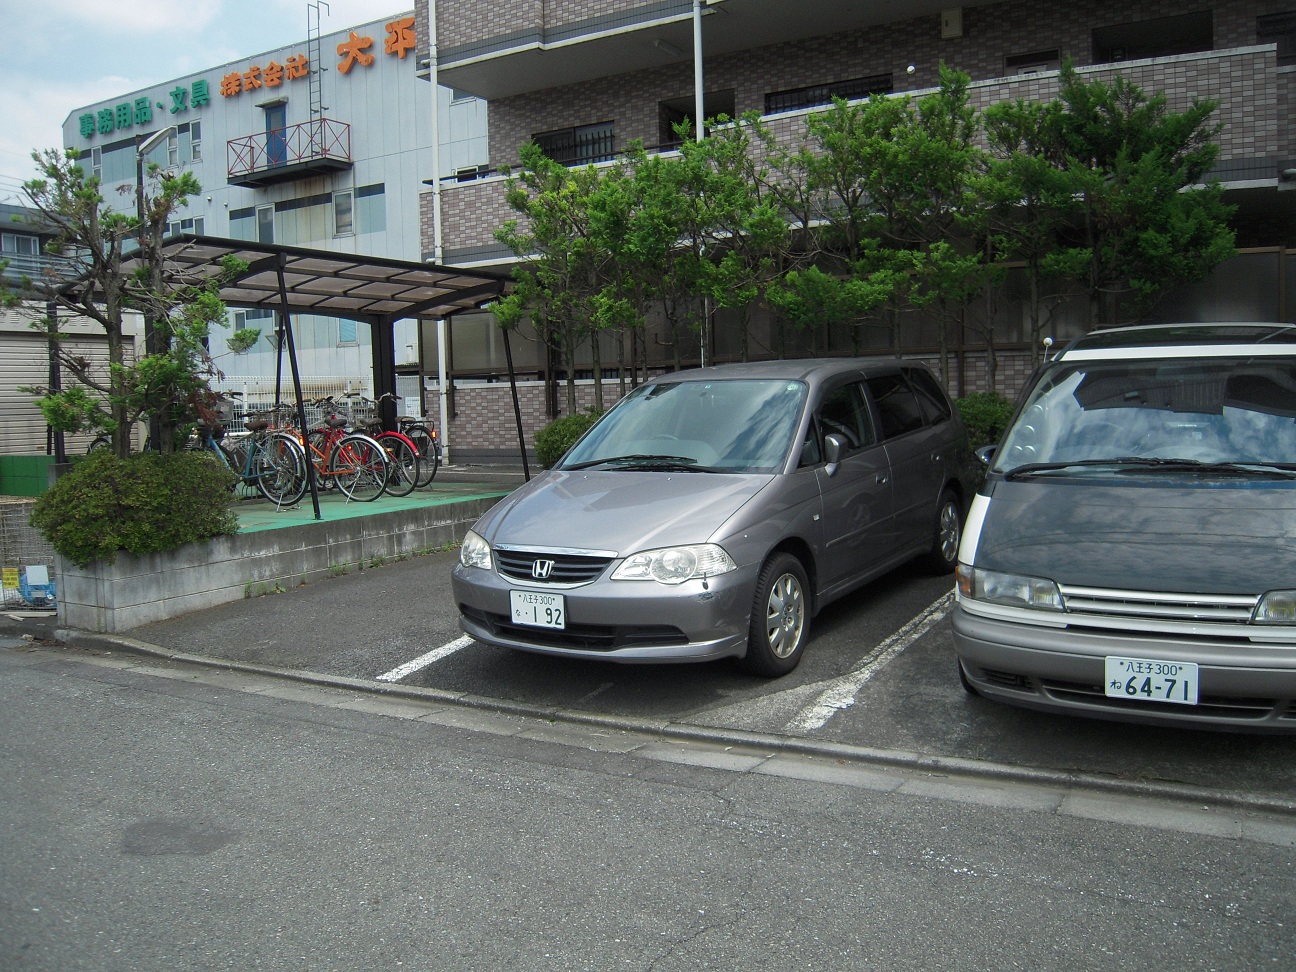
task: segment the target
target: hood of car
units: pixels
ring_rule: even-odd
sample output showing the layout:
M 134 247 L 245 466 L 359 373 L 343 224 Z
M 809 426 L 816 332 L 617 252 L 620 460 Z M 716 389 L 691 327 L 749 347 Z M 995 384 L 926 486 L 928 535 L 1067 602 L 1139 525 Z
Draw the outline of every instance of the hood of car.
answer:
M 773 476 L 666 472 L 581 470 L 577 471 L 551 471 L 510 495 L 481 519 L 475 528 L 489 543 L 526 547 L 598 549 L 615 552 L 621 556 L 656 547 L 709 541 L 717 530 L 769 483 Z
M 1052 579 L 1060 584 L 1143 591 L 1252 594 L 1296 585 L 1296 484 L 1248 480 L 1227 480 L 1203 484 L 1137 484 L 1103 485 L 1078 481 L 996 482 L 974 555 L 978 567 Z

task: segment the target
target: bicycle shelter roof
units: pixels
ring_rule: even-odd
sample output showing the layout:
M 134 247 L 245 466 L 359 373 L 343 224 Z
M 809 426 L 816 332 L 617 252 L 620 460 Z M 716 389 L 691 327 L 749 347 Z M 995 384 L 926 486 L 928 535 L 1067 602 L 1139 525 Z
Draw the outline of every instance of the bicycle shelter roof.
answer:
M 241 240 L 182 234 L 164 241 L 162 251 L 168 277 L 194 282 L 216 279 L 226 273 L 225 258 L 232 256 L 248 266 L 220 284 L 219 296 L 229 307 L 287 309 L 292 315 L 305 313 L 384 323 L 411 318 L 438 318 L 482 307 L 509 291 L 511 278 L 490 271 L 466 270 L 419 262 Z M 138 260 L 129 255 L 123 262 L 123 274 L 130 275 L 137 269 Z M 279 273 L 282 268 L 284 287 L 281 294 Z

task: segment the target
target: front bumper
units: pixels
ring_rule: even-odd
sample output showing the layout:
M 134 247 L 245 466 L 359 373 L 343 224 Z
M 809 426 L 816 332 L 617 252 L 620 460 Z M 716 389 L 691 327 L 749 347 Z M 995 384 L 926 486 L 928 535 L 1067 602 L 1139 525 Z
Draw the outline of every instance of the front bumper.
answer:
M 1230 639 L 1226 641 L 1068 627 L 1047 627 L 983 617 L 970 612 L 960 601 L 952 614 L 953 642 L 965 679 L 976 692 L 991 699 L 1033 709 L 1130 722 L 1263 732 L 1296 733 L 1296 647 Z M 1110 654 L 1199 664 L 1199 703 L 1195 706 L 1115 698 L 1104 695 L 1104 659 Z
M 640 663 L 704 661 L 727 657 L 740 657 L 745 654 L 757 569 L 742 568 L 725 574 L 672 587 L 649 581 L 611 581 L 604 576 L 588 584 L 572 588 L 523 584 L 503 577 L 493 571 L 456 565 L 452 572 L 452 588 L 460 613 L 460 624 L 465 633 L 483 643 L 544 654 L 609 661 Z M 567 623 L 562 630 L 513 624 L 508 593 L 515 589 L 564 595 Z

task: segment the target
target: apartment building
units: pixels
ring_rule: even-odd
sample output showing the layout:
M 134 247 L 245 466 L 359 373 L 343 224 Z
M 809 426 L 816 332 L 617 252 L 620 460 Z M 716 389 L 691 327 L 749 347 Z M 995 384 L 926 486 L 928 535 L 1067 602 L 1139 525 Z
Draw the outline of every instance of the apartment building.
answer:
M 954 4 L 947 0 L 855 0 L 500 0 L 417 0 L 421 68 L 440 82 L 490 101 L 489 162 L 476 177 L 445 184 L 421 197 L 422 249 L 456 265 L 507 268 L 513 257 L 494 240 L 494 229 L 510 216 L 501 169 L 519 164 L 519 147 L 533 139 L 554 159 L 575 166 L 609 160 L 638 138 L 653 151 L 671 151 L 674 122 L 696 116 L 699 101 L 704 117 L 757 111 L 782 140 L 800 140 L 808 117 L 838 96 L 853 99 L 879 93 L 920 95 L 936 87 L 941 62 L 970 74 L 972 102 L 980 108 L 1008 99 L 1050 100 L 1057 92 L 1057 69 L 1068 58 L 1086 78 L 1122 76 L 1181 110 L 1197 98 L 1217 101 L 1220 152 L 1215 174 L 1227 188 L 1226 201 L 1238 207 L 1235 223 L 1240 254 L 1205 281 L 1166 295 L 1154 318 L 1296 320 L 1296 126 L 1296 2 L 1289 0 L 1100 0 L 1073 4 L 1024 0 Z M 1023 301 L 1009 286 L 995 341 L 1004 352 L 998 390 L 1014 394 L 1028 367 Z M 456 331 L 455 373 L 488 375 L 502 368 L 497 335 L 486 317 L 475 325 L 463 320 Z M 950 386 L 956 394 L 979 389 L 984 373 L 971 335 Z M 688 360 L 722 360 L 736 351 L 722 322 Z M 904 352 L 920 357 L 934 354 L 932 330 L 916 318 L 904 337 Z M 537 377 L 546 366 L 538 347 L 524 344 L 516 368 Z M 1080 315 L 1063 313 L 1053 333 L 1059 341 L 1080 332 Z M 547 405 L 528 399 L 529 422 L 540 423 Z M 426 38 L 435 37 L 435 65 Z

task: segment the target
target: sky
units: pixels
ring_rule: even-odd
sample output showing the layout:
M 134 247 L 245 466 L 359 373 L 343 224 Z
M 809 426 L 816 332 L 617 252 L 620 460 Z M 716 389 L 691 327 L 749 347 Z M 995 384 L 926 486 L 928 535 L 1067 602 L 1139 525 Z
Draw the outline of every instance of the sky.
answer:
M 62 147 L 62 124 L 72 110 L 101 100 L 307 39 L 308 0 L 0 0 L 0 22 L 8 39 L 4 58 L 0 60 L 0 203 L 24 204 L 20 184 L 37 176 L 31 151 Z M 326 34 L 414 9 L 414 0 L 319 0 L 320 30 Z

